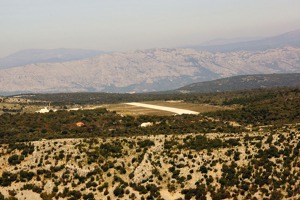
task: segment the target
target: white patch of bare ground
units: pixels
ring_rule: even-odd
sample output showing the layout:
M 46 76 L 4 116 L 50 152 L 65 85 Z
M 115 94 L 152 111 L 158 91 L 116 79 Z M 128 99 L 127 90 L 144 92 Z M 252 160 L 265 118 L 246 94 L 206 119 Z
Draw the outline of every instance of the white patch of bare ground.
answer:
M 183 114 L 192 114 L 196 115 L 200 113 L 198 112 L 185 109 L 174 108 L 170 107 L 154 105 L 142 103 L 131 102 L 133 103 L 126 103 L 124 104 L 135 106 L 148 108 L 153 109 L 165 111 L 175 113 L 180 115 Z

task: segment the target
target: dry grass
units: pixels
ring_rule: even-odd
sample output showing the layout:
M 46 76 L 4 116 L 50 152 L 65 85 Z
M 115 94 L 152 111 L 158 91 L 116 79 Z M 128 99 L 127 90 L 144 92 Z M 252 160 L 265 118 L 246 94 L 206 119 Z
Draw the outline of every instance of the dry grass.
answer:
M 204 104 L 200 104 L 188 103 L 180 101 L 149 101 L 145 102 L 140 102 L 143 103 L 154 105 L 170 107 L 175 108 L 184 109 L 194 111 L 201 113 L 208 112 L 214 112 L 214 111 L 230 109 L 229 107 L 214 106 L 212 105 Z M 157 110 L 148 108 L 145 108 L 134 106 L 123 104 L 110 104 L 105 106 L 108 110 L 113 111 L 115 111 L 120 114 L 125 115 L 131 115 L 135 116 L 142 115 L 160 115 L 158 116 L 167 115 L 174 115 L 174 113 L 170 112 Z
M 20 109 L 21 107 L 21 105 L 20 104 L 12 103 L 0 103 L 0 109 L 4 108 L 11 109 Z
M 107 108 L 108 110 L 117 112 L 118 114 L 125 115 L 137 116 L 142 115 L 149 115 L 166 116 L 170 116 L 175 114 L 172 112 L 165 111 L 148 108 L 138 107 L 121 103 L 119 104 L 112 104 L 100 105 L 91 107 L 87 106 L 82 109 L 92 109 L 102 107 Z M 140 102 L 143 103 L 161 106 L 176 108 L 189 110 L 194 111 L 201 113 L 208 112 L 212 112 L 220 110 L 230 109 L 229 107 L 213 106 L 214 105 L 188 103 L 180 101 L 148 101 L 146 102 Z M 0 103 L 0 115 L 4 113 L 1 111 L 3 108 L 12 109 L 20 109 L 23 107 L 22 113 L 26 112 L 27 113 L 33 113 L 47 106 L 47 104 L 44 106 L 30 105 L 32 104 L 25 105 L 21 105 L 17 103 Z M 51 109 L 61 109 L 58 107 L 53 107 L 52 105 Z
M 29 104 L 28 105 L 24 104 L 12 103 L 5 103 L 1 102 L 0 105 L 0 115 L 3 114 L 4 114 L 3 109 L 8 111 L 5 111 L 12 114 L 15 113 L 14 110 L 21 110 L 21 113 L 33 113 L 40 109 L 45 107 L 46 106 L 41 106 Z
M 140 107 L 124 104 L 112 104 L 104 106 L 109 110 L 112 111 L 116 111 L 118 114 L 125 115 L 137 116 L 142 115 L 152 115 L 165 116 L 169 116 L 174 115 L 174 113 L 165 111 L 158 110 L 147 108 Z

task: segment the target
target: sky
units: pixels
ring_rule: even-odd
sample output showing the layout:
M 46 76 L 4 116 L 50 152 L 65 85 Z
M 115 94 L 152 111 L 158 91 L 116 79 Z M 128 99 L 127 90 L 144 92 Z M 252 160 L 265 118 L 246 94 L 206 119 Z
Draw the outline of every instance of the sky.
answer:
M 197 45 L 207 41 L 219 38 L 264 37 L 275 35 L 294 30 L 300 29 L 300 0 L 295 0 L 0 0 L 0 58 L 20 50 L 37 48 L 42 49 L 67 48 L 94 49 L 108 51 L 123 51 L 152 48 L 171 48 L 189 45 Z

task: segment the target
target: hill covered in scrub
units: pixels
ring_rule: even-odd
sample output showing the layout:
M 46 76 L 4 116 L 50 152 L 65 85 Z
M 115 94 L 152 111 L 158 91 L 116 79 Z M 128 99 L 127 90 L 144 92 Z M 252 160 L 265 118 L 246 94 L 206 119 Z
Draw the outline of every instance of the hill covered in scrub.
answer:
M 291 198 L 299 198 L 300 191 L 299 140 L 299 126 L 288 125 L 278 129 L 264 128 L 254 131 L 237 134 L 228 133 L 188 134 L 117 137 L 86 139 L 72 139 L 50 140 L 5 145 L 1 145 L 0 188 L 0 194 L 8 198 L 22 198 L 49 199 L 53 198 L 76 199 L 187 199 L 195 198 L 200 199 L 210 198 L 214 199 L 237 198 L 259 199 L 266 198 L 274 199 Z
M 267 74 L 247 75 L 243 75 L 226 78 L 203 82 L 195 83 L 185 86 L 174 91 L 186 93 L 188 92 L 199 93 L 209 93 L 222 92 L 231 91 L 246 90 L 263 88 L 286 87 L 293 87 L 300 86 L 300 73 L 296 73 L 292 74 Z

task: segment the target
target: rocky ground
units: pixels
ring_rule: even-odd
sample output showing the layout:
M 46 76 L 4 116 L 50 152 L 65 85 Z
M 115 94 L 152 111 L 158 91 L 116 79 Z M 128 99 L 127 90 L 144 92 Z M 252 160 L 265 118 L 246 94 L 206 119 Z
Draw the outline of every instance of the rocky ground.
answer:
M 270 127 L 262 127 L 241 134 L 223 133 L 170 135 L 121 137 L 105 138 L 44 140 L 27 143 L 9 144 L 2 144 L 0 148 L 0 200 L 2 195 L 8 199 L 147 199 L 267 199 L 300 199 L 300 164 L 299 160 L 300 138 L 300 125 L 287 125 L 275 131 Z

